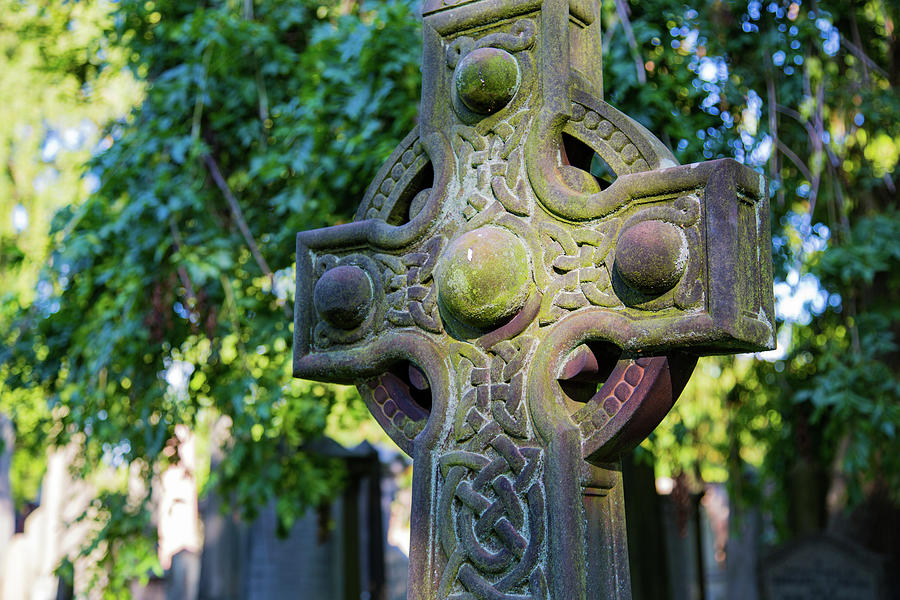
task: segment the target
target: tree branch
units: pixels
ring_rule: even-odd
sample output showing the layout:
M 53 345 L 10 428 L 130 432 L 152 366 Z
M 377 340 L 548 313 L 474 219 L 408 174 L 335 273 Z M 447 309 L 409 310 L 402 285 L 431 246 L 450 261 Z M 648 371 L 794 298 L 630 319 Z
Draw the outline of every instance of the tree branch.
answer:
M 265 275 L 271 278 L 273 277 L 273 273 L 263 257 L 243 215 L 243 213 L 237 201 L 224 178 L 214 158 L 209 154 L 204 154 L 203 159 L 214 181 L 225 197 L 228 203 L 234 218 L 256 262 Z
M 775 139 L 775 144 L 778 150 L 790 159 L 801 172 L 806 179 L 812 183 L 813 179 L 813 175 L 807 166 L 798 155 L 794 152 L 779 139 Z
M 776 144 L 780 140 L 778 128 L 777 107 L 777 100 L 775 84 L 771 72 L 769 72 L 766 77 L 768 101 L 768 120 L 770 133 L 773 139 Z M 779 152 L 774 152 L 770 158 L 769 165 L 769 171 L 770 179 L 783 183 L 780 176 L 781 170 L 781 164 Z M 779 185 L 778 194 L 779 205 L 784 205 L 784 190 L 783 185 Z
M 183 265 L 179 265 L 177 271 L 186 292 L 189 300 L 193 301 L 194 306 L 191 310 L 195 310 L 199 304 L 191 281 L 186 269 Z M 172 234 L 176 252 L 180 251 L 183 244 L 181 235 L 174 218 L 170 216 L 169 219 L 170 230 Z
M 646 84 L 646 70 L 633 31 L 628 15 L 629 9 L 625 3 L 625 0 L 616 0 L 616 7 L 619 18 L 622 21 L 623 27 L 634 57 L 638 82 L 642 84 Z
M 851 28 L 853 36 L 853 42 L 857 47 L 862 48 L 862 42 L 857 20 L 856 15 L 856 8 L 855 3 L 852 2 L 850 12 L 849 10 Z M 868 66 L 865 61 L 861 60 L 860 63 L 862 67 L 863 81 L 866 85 L 870 85 L 870 75 Z
M 812 137 L 815 133 L 812 127 L 807 120 L 805 120 L 799 112 L 791 108 L 778 104 L 775 105 L 777 111 L 793 118 L 806 129 L 808 135 Z
M 855 56 L 869 68 L 890 81 L 890 74 L 876 63 L 858 46 L 853 43 L 843 36 L 841 36 L 841 43 Z

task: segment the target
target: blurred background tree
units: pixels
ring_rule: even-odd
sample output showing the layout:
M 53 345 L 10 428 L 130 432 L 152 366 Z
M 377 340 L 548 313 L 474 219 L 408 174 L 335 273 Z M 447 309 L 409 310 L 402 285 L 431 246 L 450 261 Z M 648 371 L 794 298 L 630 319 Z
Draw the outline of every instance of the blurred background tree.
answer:
M 143 503 L 126 503 L 124 484 L 101 490 L 100 513 L 110 526 L 100 534 L 113 541 L 103 566 L 118 573 L 111 586 L 146 572 L 147 561 L 121 559 L 152 553 L 145 514 L 154 476 L 168 460 L 164 449 L 177 424 L 188 424 L 202 436 L 220 418 L 231 422 L 225 462 L 208 480 L 252 518 L 257 508 L 274 500 L 285 529 L 304 510 L 336 492 L 342 477 L 331 462 L 303 452 L 304 444 L 324 431 L 359 427 L 368 418 L 354 390 L 290 379 L 293 238 L 297 231 L 349 220 L 368 182 L 396 142 L 414 125 L 420 91 L 418 1 L 295 0 L 291 2 L 124 0 L 114 3 L 1 0 L 0 5 L 0 92 L 5 117 L 0 124 L 0 252 L 0 410 L 13 416 L 17 429 L 15 486 L 22 501 L 35 495 L 38 462 L 46 445 L 79 444 L 84 476 L 99 469 L 138 469 L 149 483 Z M 617 0 L 603 3 L 606 100 L 659 134 L 683 163 L 728 156 L 754 166 L 771 179 L 780 349 L 759 358 L 704 359 L 677 408 L 644 446 L 660 475 L 685 475 L 695 483 L 725 480 L 743 505 L 763 505 L 780 537 L 826 527 L 855 507 L 874 502 L 893 510 L 900 497 L 897 313 L 900 308 L 900 227 L 895 180 L 900 149 L 900 50 L 895 29 L 900 8 L 890 1 Z
M 30 323 L 21 319 L 27 306 L 42 305 L 46 313 L 52 310 L 50 280 L 38 276 L 49 256 L 48 235 L 53 214 L 62 207 L 80 205 L 98 185 L 96 175 L 82 168 L 86 160 L 109 146 L 112 140 L 102 130 L 110 121 L 124 117 L 140 97 L 142 85 L 124 70 L 125 50 L 108 42 L 102 33 L 109 24 L 109 5 L 100 3 L 46 3 L 46 7 L 5 0 L 0 1 L 0 120 L 0 283 L 0 353 L 8 357 L 14 337 Z M 43 471 L 44 449 L 42 434 L 49 425 L 50 407 L 44 392 L 31 386 L 3 382 L 12 373 L 5 364 L 0 364 L 0 411 L 12 415 L 20 434 L 19 447 L 13 458 L 14 493 L 17 505 L 35 498 Z

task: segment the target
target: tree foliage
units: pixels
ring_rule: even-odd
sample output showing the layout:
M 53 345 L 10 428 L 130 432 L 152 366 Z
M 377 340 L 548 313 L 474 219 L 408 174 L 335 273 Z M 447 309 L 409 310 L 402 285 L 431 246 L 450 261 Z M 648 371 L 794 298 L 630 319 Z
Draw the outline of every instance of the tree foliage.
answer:
M 109 5 L 104 2 L 27 4 L 12 0 L 0 2 L 0 163 L 0 356 L 17 333 L 29 327 L 30 321 L 21 319 L 28 306 L 42 304 L 48 310 L 49 281 L 38 284 L 38 274 L 48 257 L 47 238 L 53 213 L 63 206 L 80 204 L 87 196 L 94 181 L 81 168 L 85 161 L 104 144 L 100 129 L 111 116 L 124 115 L 139 96 L 140 86 L 129 74 L 123 72 L 123 49 L 108 45 L 101 32 L 108 21 Z M 0 411 L 11 415 L 18 430 L 18 447 L 12 462 L 13 493 L 17 506 L 36 497 L 43 470 L 45 446 L 39 433 L 51 425 L 49 408 L 42 393 L 28 385 L 17 385 L 8 365 L 0 359 Z M 31 374 L 31 364 L 22 366 Z
M 617 44 L 607 36 L 610 100 L 657 131 L 668 132 L 667 140 L 683 162 L 730 155 L 760 169 L 770 180 L 779 321 L 779 350 L 748 366 L 745 359 L 728 359 L 702 368 L 694 385 L 655 440 L 658 459 L 674 470 L 729 472 L 730 481 L 749 501 L 758 502 L 767 488 L 781 533 L 825 526 L 827 519 L 871 493 L 900 490 L 898 375 L 898 253 L 893 238 L 899 225 L 895 179 L 900 148 L 900 99 L 896 92 L 900 71 L 900 53 L 895 28 L 900 12 L 897 4 L 882 1 L 706 2 L 692 8 L 668 1 L 631 3 L 635 44 Z M 710 410 L 704 385 L 725 393 L 727 406 Z M 756 484 L 748 486 L 743 476 L 747 462 L 758 468 Z M 634 57 L 641 56 L 647 85 L 639 84 Z M 675 465 L 665 450 L 674 450 L 683 460 Z M 711 379 L 728 379 L 727 391 Z
M 273 500 L 285 527 L 307 505 L 322 501 L 340 481 L 340 473 L 327 461 L 302 451 L 305 442 L 321 433 L 331 413 L 359 414 L 358 399 L 351 390 L 290 379 L 293 238 L 297 231 L 347 220 L 379 164 L 414 123 L 419 93 L 419 31 L 414 0 L 293 2 L 120 0 L 84 48 L 42 61 L 56 74 L 76 73 L 81 86 L 97 87 L 123 63 L 146 87 L 142 102 L 127 116 L 108 123 L 109 141 L 85 167 L 100 180 L 94 194 L 68 197 L 53 220 L 46 268 L 7 302 L 0 317 L 0 375 L 15 402 L 45 408 L 40 420 L 17 419 L 22 444 L 81 444 L 86 473 L 103 465 L 139 465 L 149 482 L 166 460 L 165 445 L 180 422 L 201 428 L 222 415 L 231 421 L 229 452 L 213 484 L 250 513 Z M 802 471 L 819 487 L 813 500 L 824 508 L 827 492 L 842 496 L 838 510 L 876 488 L 900 490 L 897 320 L 899 293 L 895 178 L 900 150 L 900 52 L 895 31 L 900 9 L 885 0 L 823 1 L 637 0 L 603 3 L 605 99 L 656 132 L 684 163 L 733 156 L 770 176 L 779 303 L 779 353 L 754 362 L 741 358 L 702 362 L 693 386 L 649 443 L 660 469 L 731 481 L 746 501 L 766 492 L 781 524 L 804 500 L 789 486 L 765 486 Z M 122 489 L 106 492 L 95 511 L 116 526 L 107 561 L 127 577 L 146 567 L 140 560 L 116 562 L 147 529 L 143 514 Z M 72 12 L 93 4 L 64 3 L 49 34 L 39 20 L 19 28 L 16 35 L 65 39 Z M 0 268 L 12 274 L 22 261 L 24 237 L 5 233 Z M 743 474 L 749 463 L 758 473 L 757 485 L 747 486 Z M 28 186 L 0 177 L 0 184 L 20 191 Z M 13 15 L 25 16 L 18 2 L 9 2 Z
M 365 8 L 340 2 L 214 3 L 122 1 L 114 7 L 104 39 L 125 52 L 128 69 L 147 84 L 144 100 L 128 117 L 109 123 L 108 134 L 114 142 L 86 166 L 100 179 L 99 189 L 82 201 L 73 200 L 53 217 L 48 265 L 40 274 L 37 297 L 3 322 L 1 358 L 8 389 L 33 391 L 32 398 L 49 404 L 53 416 L 42 428 L 19 432 L 58 445 L 77 442 L 83 449 L 83 470 L 137 463 L 149 482 L 166 459 L 163 452 L 176 424 L 204 425 L 212 414 L 231 419 L 231 444 L 217 479 L 220 492 L 252 516 L 256 508 L 274 500 L 285 527 L 306 507 L 332 495 L 341 474 L 331 461 L 301 451 L 305 442 L 322 433 L 331 405 L 353 401 L 345 390 L 290 379 L 290 352 L 294 239 L 296 231 L 331 223 L 336 215 L 348 216 L 380 163 L 413 125 L 418 89 L 418 33 L 411 3 L 396 0 Z M 141 561 L 122 560 L 147 532 L 142 514 L 121 490 L 105 495 L 96 513 L 117 526 L 107 532 L 106 564 L 124 572 L 145 567 Z

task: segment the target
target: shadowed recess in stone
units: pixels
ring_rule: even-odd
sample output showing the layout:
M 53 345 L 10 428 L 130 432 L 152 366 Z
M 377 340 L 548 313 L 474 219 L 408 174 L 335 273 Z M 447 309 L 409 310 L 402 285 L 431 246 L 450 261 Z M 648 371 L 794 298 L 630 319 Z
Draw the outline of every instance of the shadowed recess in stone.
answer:
M 412 176 L 397 196 L 395 201 L 386 220 L 390 225 L 402 225 L 407 223 L 421 211 L 431 191 L 434 180 L 434 170 L 430 160 Z
M 573 411 L 579 409 L 597 393 L 598 388 L 602 386 L 613 372 L 621 358 L 622 352 L 616 345 L 600 342 L 579 345 L 567 356 L 558 377 L 559 383 L 568 404 Z
M 393 377 L 396 385 L 396 398 L 400 408 L 412 417 L 418 419 L 427 418 L 432 408 L 432 402 L 430 385 L 424 373 L 416 366 L 408 362 L 402 362 L 396 364 L 389 369 L 388 374 Z
M 570 187 L 590 193 L 603 190 L 610 186 L 615 180 L 615 176 L 608 164 L 588 146 L 583 142 L 563 131 L 562 136 L 563 148 L 565 155 L 563 159 L 564 166 L 568 164 L 579 172 L 574 174 L 571 170 L 564 171 L 563 176 Z

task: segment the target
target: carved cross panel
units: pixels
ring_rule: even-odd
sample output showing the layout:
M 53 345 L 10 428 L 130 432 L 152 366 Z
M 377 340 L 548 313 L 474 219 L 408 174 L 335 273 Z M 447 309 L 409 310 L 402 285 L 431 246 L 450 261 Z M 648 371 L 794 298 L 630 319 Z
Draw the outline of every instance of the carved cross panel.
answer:
M 691 374 L 697 355 L 761 350 L 773 346 L 773 301 L 767 191 L 763 177 L 730 159 L 679 167 L 670 151 L 642 126 L 602 101 L 598 0 L 426 0 L 424 8 L 423 90 L 420 123 L 398 146 L 367 191 L 353 223 L 298 234 L 294 374 L 298 377 L 356 384 L 377 421 L 414 462 L 409 599 L 584 600 L 588 598 L 630 599 L 618 455 L 643 439 L 667 413 Z

